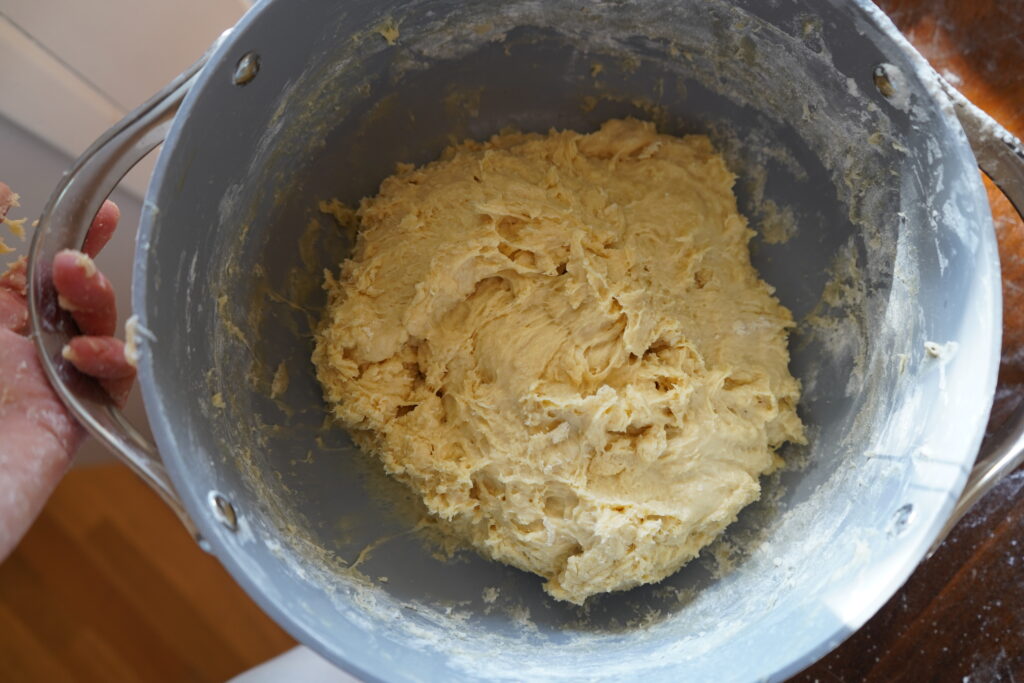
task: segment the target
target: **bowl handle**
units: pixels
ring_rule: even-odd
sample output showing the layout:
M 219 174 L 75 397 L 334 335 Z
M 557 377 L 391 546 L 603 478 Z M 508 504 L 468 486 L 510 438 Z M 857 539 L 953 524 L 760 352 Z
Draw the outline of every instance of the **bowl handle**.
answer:
M 1011 202 L 1019 214 L 1024 218 L 1024 144 L 942 78 L 936 76 L 951 103 L 976 157 L 979 167 L 999 188 Z M 1024 462 L 1024 401 L 988 441 L 970 473 L 964 490 L 951 515 L 930 549 L 929 554 L 934 553 L 957 523 L 973 505 L 1000 481 Z
M 60 354 L 64 346 L 77 330 L 69 315 L 58 306 L 51 275 L 51 264 L 56 253 L 63 248 L 79 248 L 98 209 L 128 171 L 163 141 L 175 114 L 212 53 L 229 34 L 227 30 L 199 60 L 146 102 L 131 112 L 94 142 L 63 177 L 47 203 L 33 237 L 28 257 L 28 296 L 31 332 L 43 368 L 54 390 L 71 413 L 91 434 L 112 451 L 157 492 L 201 545 L 203 541 L 176 492 L 153 442 L 134 428 L 95 382 L 79 374 Z

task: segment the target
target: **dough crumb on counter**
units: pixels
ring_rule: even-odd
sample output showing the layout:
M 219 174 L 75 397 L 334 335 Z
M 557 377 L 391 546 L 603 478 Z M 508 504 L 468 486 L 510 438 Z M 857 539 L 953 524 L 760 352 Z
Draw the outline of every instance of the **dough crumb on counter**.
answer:
M 753 234 L 735 206 L 734 177 L 707 137 L 660 135 L 651 122 L 610 119 L 595 133 L 504 134 L 447 148 L 438 161 L 417 168 L 402 164 L 355 213 L 360 227 L 354 250 L 337 275 L 325 274 L 329 302 L 317 333 L 313 360 L 327 403 L 361 448 L 379 458 L 387 472 L 414 489 L 441 524 L 489 558 L 541 575 L 551 596 L 581 605 L 591 595 L 660 581 L 696 556 L 760 495 L 759 477 L 782 464 L 776 450 L 786 441 L 805 443 L 804 429 L 796 410 L 801 386 L 788 370 L 787 334 L 794 321 L 750 263 L 748 243 Z

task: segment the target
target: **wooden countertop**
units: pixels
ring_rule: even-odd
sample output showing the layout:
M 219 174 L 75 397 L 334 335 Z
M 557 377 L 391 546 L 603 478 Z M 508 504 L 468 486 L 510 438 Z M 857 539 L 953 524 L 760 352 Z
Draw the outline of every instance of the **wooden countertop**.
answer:
M 828 656 L 796 677 L 794 681 L 1011 681 L 1024 679 L 1024 468 L 999 485 L 967 515 L 933 557 L 921 565 L 904 586 L 869 623 Z M 1019 137 L 1024 137 L 1024 0 L 935 0 L 884 0 L 879 3 L 935 68 L 971 99 Z M 1001 193 L 986 179 L 999 243 L 1003 277 L 1004 315 L 1003 353 L 997 397 L 989 427 L 990 434 L 1015 409 L 1024 394 L 1024 225 Z

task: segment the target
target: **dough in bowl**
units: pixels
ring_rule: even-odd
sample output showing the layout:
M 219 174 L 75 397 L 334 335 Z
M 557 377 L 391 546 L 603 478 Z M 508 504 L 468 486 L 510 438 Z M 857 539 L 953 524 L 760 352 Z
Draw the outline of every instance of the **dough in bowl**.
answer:
M 440 160 L 420 168 L 402 164 L 357 211 L 360 230 L 354 251 L 337 278 L 326 274 L 329 304 L 317 334 L 313 360 L 328 403 L 359 444 L 423 498 L 431 513 L 485 556 L 543 576 L 548 594 L 579 604 L 592 595 L 659 581 L 689 561 L 760 495 L 759 477 L 781 462 L 774 451 L 785 441 L 804 442 L 803 426 L 796 412 L 800 386 L 788 370 L 787 334 L 793 319 L 749 262 L 749 230 L 732 193 L 734 178 L 707 137 L 659 135 L 651 122 L 611 119 L 592 135 L 556 130 L 546 135 L 511 133 L 447 148 Z

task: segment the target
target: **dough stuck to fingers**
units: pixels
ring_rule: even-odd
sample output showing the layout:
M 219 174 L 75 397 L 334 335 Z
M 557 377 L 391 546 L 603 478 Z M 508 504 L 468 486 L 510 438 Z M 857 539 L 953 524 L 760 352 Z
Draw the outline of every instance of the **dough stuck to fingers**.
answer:
M 117 320 L 116 298 L 112 286 L 105 276 L 99 272 L 91 258 L 82 252 L 70 250 L 63 250 L 54 257 L 53 276 L 54 285 L 58 293 L 58 304 L 65 310 L 70 311 L 82 334 L 100 336 L 112 336 L 115 332 Z
M 430 511 L 487 557 L 539 574 L 551 596 L 579 604 L 592 595 L 662 580 L 691 559 L 760 495 L 759 477 L 779 465 L 776 449 L 784 442 L 805 440 L 796 409 L 800 386 L 788 370 L 787 334 L 793 319 L 751 265 L 748 242 L 753 234 L 737 210 L 732 175 L 706 137 L 659 135 L 652 124 L 629 119 L 608 121 L 597 133 L 505 134 L 448 148 L 440 160 L 419 169 L 403 165 L 356 212 L 361 227 L 356 246 L 337 278 L 327 275 L 329 305 L 318 333 L 313 358 L 326 399 L 360 445 L 422 497 Z

